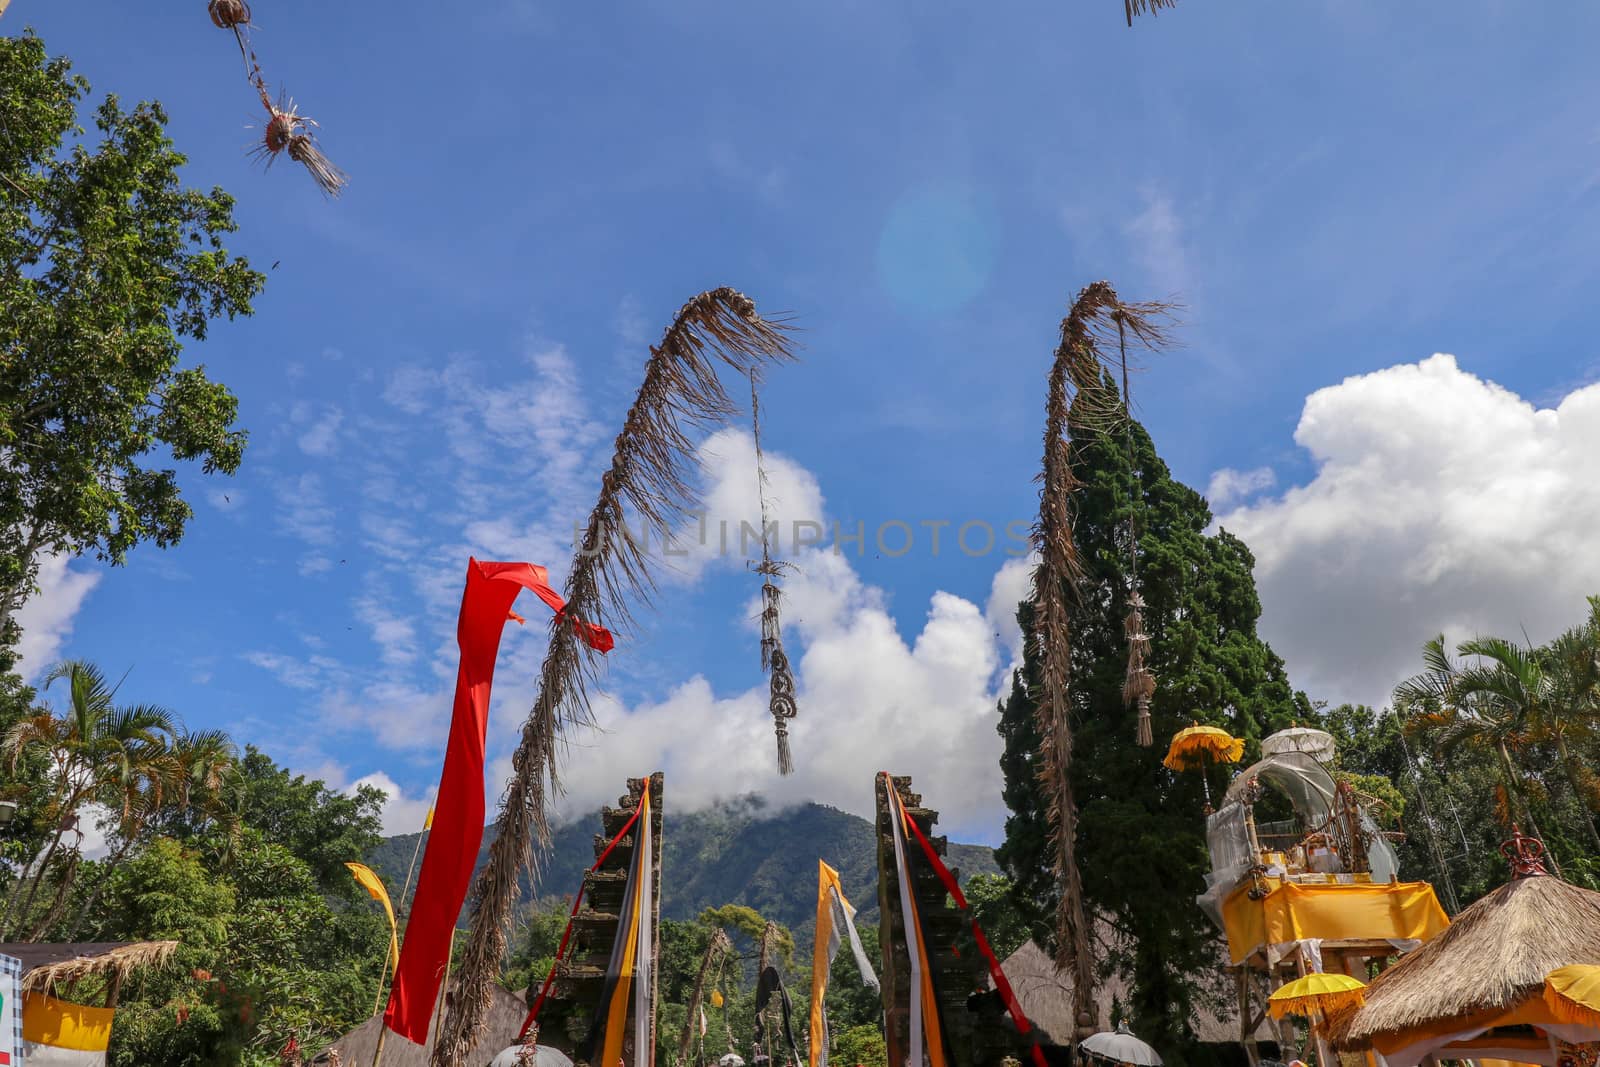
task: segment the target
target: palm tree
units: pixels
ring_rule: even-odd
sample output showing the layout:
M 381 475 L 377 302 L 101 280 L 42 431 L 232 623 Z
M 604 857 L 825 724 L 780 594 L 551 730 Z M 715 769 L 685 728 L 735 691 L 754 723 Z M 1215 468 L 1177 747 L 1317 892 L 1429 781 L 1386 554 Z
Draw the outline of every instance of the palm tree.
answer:
M 169 744 L 150 751 L 138 748 L 144 759 L 130 759 L 118 768 L 110 798 L 121 799 L 121 816 L 116 829 L 117 847 L 99 867 L 99 877 L 64 936 L 67 941 L 75 940 L 108 887 L 115 871 L 126 861 L 135 845 L 148 836 L 149 827 L 162 815 L 180 816 L 193 810 L 224 833 L 224 853 L 231 853 L 242 827 L 234 797 L 239 781 L 237 750 L 225 732 L 215 730 L 193 731 L 178 729 Z
M 1451 660 L 1441 634 L 1424 645 L 1425 672 L 1402 683 L 1395 691 L 1396 705 L 1410 710 L 1412 726 L 1424 729 L 1443 753 L 1465 746 L 1488 751 L 1494 755 L 1507 797 L 1507 817 L 1515 821 L 1519 805 L 1521 820 L 1537 836 L 1539 828 L 1527 801 L 1523 777 L 1516 757 L 1524 753 L 1555 699 L 1555 681 L 1543 670 L 1538 653 L 1500 638 L 1477 638 L 1457 644 L 1457 656 L 1474 658 L 1471 664 Z
M 1590 615 L 1584 624 L 1561 635 L 1546 650 L 1546 669 L 1554 677 L 1557 697 L 1544 711 L 1542 726 L 1556 744 L 1565 773 L 1579 803 L 1583 821 L 1592 845 L 1600 852 L 1600 833 L 1596 832 L 1594 818 L 1600 798 L 1593 776 L 1572 753 L 1570 743 L 1574 739 L 1588 741 L 1600 734 L 1600 595 L 1588 598 Z
M 74 659 L 55 666 L 42 685 L 47 690 L 58 681 L 67 682 L 68 702 L 64 713 L 56 716 L 47 709 L 15 724 L 0 741 L 0 754 L 14 769 L 28 749 L 43 749 L 52 766 L 50 807 L 58 819 L 58 828 L 32 867 L 33 875 L 19 878 L 0 916 L 0 936 L 14 920 L 18 929 L 25 927 L 41 886 L 68 832 L 76 829 L 82 808 L 92 801 L 109 797 L 118 801 L 120 822 L 126 823 L 142 804 L 135 796 L 158 778 L 167 740 L 174 732 L 172 714 L 151 704 L 120 708 L 114 705 L 115 689 L 95 665 Z M 31 939 L 57 915 L 76 870 L 76 847 L 59 879 L 55 901 L 46 911 L 43 922 L 27 933 Z

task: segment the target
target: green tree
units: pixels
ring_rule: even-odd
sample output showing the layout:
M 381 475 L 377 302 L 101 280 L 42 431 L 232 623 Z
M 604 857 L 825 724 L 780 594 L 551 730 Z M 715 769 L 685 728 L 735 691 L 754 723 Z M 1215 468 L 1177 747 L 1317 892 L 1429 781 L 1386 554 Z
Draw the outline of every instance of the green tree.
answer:
M 963 892 L 972 910 L 973 918 L 977 920 L 997 958 L 1003 961 L 1019 948 L 1029 939 L 1031 934 L 1027 919 L 1017 908 L 1010 880 L 1003 876 L 979 873 L 971 876 L 963 887 Z
M 1600 810 L 1600 781 L 1572 748 L 1575 744 L 1591 750 L 1600 739 L 1600 596 L 1588 597 L 1589 614 L 1583 624 L 1564 633 L 1544 650 L 1545 667 L 1554 680 L 1557 696 L 1543 711 L 1542 727 L 1555 742 L 1590 842 L 1600 850 L 1600 839 L 1595 835 L 1594 817 Z
M 1540 835 L 1524 761 L 1541 721 L 1547 721 L 1555 695 L 1554 679 L 1545 671 L 1538 652 L 1492 636 L 1460 642 L 1455 653 L 1464 659 L 1454 661 L 1445 650 L 1442 634 L 1424 645 L 1425 671 L 1403 682 L 1395 691 L 1396 705 L 1404 709 L 1418 731 L 1424 733 L 1446 754 L 1461 748 L 1477 748 L 1495 754 L 1505 798 L 1501 807 L 1507 824 L 1515 820 Z
M 851 1027 L 838 1034 L 834 1040 L 834 1047 L 830 1061 L 842 1067 L 887 1067 L 887 1052 L 883 1034 L 880 1026 L 871 1023 Z
M 533 904 L 527 909 L 512 938 L 511 951 L 500 977 L 501 987 L 513 992 L 525 989 L 537 990 L 551 970 L 568 918 L 571 905 L 569 900 L 556 898 Z M 662 975 L 672 973 L 673 967 L 669 965 L 668 947 L 672 942 L 668 926 L 686 925 L 663 920 L 659 938 L 662 948 Z
M 1075 723 L 1072 786 L 1080 810 L 1078 855 L 1085 895 L 1106 962 L 1129 975 L 1135 1027 L 1165 1051 L 1196 1050 L 1189 1029 L 1196 979 L 1216 968 L 1215 934 L 1195 904 L 1207 868 L 1200 773 L 1173 774 L 1161 765 L 1161 749 L 1135 745 L 1135 715 L 1122 701 L 1127 652 L 1123 628 L 1129 598 L 1127 525 L 1131 509 L 1139 531 L 1139 580 L 1152 647 L 1149 664 L 1159 683 L 1151 708 L 1157 742 L 1194 720 L 1224 726 L 1254 747 L 1261 735 L 1314 715 L 1309 703 L 1291 690 L 1281 661 L 1255 632 L 1260 606 L 1252 575 L 1253 558 L 1244 543 L 1226 531 L 1207 533 L 1212 517 L 1201 495 L 1173 479 L 1142 425 L 1130 424 L 1132 463 L 1123 434 L 1083 433 L 1073 441 L 1073 526 L 1085 573 L 1071 594 L 1073 646 L 1071 697 Z M 1011 812 L 997 858 L 1012 882 L 1012 898 L 1042 946 L 1051 946 L 1052 916 L 1059 892 L 1052 870 L 1045 802 L 1037 777 L 1040 740 L 1033 711 L 1040 688 L 1040 650 L 1030 636 L 1010 693 L 999 709 L 1005 800 Z M 1018 616 L 1025 636 L 1034 633 L 1032 606 L 1024 602 Z M 1074 426 L 1095 425 L 1089 418 L 1072 420 Z
M 116 824 L 124 834 L 135 835 L 134 825 L 147 814 L 146 792 L 159 793 L 165 768 L 166 746 L 175 729 L 172 713 L 153 705 L 115 706 L 113 688 L 99 669 L 85 661 L 65 661 L 53 669 L 44 681 L 46 690 L 58 680 L 67 683 L 68 704 L 60 716 L 44 708 L 13 724 L 0 742 L 4 760 L 14 767 L 31 749 L 45 754 L 51 768 L 49 808 L 59 832 L 53 834 L 32 866 L 32 876 L 18 879 L 0 915 L 0 936 L 8 929 L 30 941 L 55 922 L 69 892 L 81 858 L 75 845 L 61 852 L 67 833 L 76 830 L 82 809 L 96 799 L 121 812 Z M 33 909 L 40 889 L 52 875 L 56 883 L 56 896 L 40 916 Z
M 239 766 L 239 809 L 246 824 L 258 831 L 266 842 L 279 845 L 308 865 L 323 892 L 353 900 L 366 899 L 365 893 L 356 886 L 344 864 L 368 855 L 381 839 L 381 813 L 385 795 L 377 789 L 366 785 L 349 794 L 330 789 L 324 782 L 292 774 L 254 747 L 248 745 Z
M 13 614 L 30 594 L 43 553 L 92 553 L 115 564 L 143 540 L 165 547 L 179 541 L 192 511 L 157 450 L 209 472 L 234 473 L 241 460 L 246 436 L 235 426 L 237 399 L 199 367 L 178 367 L 184 339 L 203 340 L 211 319 L 249 313 L 264 277 L 224 248 L 223 237 L 235 230 L 232 199 L 220 189 L 203 192 L 183 186 L 179 171 L 186 161 L 166 135 L 167 114 L 156 102 L 125 109 L 108 95 L 94 112 L 96 136 L 85 137 L 77 112 L 90 89 L 63 58 L 49 58 L 41 40 L 27 32 L 0 40 L 0 636 L 14 640 Z

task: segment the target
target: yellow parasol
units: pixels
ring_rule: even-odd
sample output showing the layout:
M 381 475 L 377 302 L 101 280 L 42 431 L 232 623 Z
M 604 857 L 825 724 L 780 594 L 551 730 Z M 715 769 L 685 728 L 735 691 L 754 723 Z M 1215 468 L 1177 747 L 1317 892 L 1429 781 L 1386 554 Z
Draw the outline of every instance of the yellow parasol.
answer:
M 1361 1007 L 1365 1002 L 1365 982 L 1344 974 L 1318 972 L 1309 974 L 1285 984 L 1270 996 L 1268 1005 L 1270 1014 L 1279 1020 L 1287 1015 L 1296 1015 L 1316 1019 L 1350 1008 Z
M 1587 1027 L 1600 1028 L 1600 966 L 1579 964 L 1566 966 L 1553 971 L 1546 977 L 1543 996 L 1546 1004 L 1557 1019 L 1566 1023 Z
M 1206 801 L 1205 810 L 1208 815 L 1212 811 L 1209 792 L 1209 782 L 1204 773 L 1208 762 L 1235 763 L 1243 756 L 1244 740 L 1233 737 L 1223 728 L 1195 724 L 1174 734 L 1163 764 L 1170 769 L 1178 771 L 1199 767 L 1202 771 L 1202 782 Z
M 1203 764 L 1210 760 L 1223 763 L 1235 763 L 1243 756 L 1244 740 L 1233 737 L 1221 727 L 1194 725 L 1179 731 L 1173 737 L 1167 754 L 1163 761 L 1165 766 L 1178 772 Z

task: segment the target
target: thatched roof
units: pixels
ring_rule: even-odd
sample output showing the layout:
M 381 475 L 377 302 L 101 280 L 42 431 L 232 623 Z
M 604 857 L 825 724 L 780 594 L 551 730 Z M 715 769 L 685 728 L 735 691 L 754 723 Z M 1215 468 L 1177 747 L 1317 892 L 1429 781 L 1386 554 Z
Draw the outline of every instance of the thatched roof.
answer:
M 1072 1042 L 1072 974 L 1057 968 L 1049 954 L 1030 939 L 1003 962 L 1002 968 L 1031 1024 L 1048 1036 L 1048 1043 L 1065 1046 Z M 1229 1004 L 1213 1011 L 1206 1006 L 1204 997 L 1198 997 L 1190 1025 L 1199 1041 L 1208 1044 L 1229 1044 L 1239 1042 L 1239 1025 L 1236 1012 Z M 1114 1000 L 1120 1002 L 1125 1010 L 1131 999 L 1127 983 L 1120 975 L 1114 974 L 1096 986 L 1095 1001 L 1099 1026 L 1109 1027 Z M 1256 1036 L 1262 1041 L 1276 1041 L 1264 1021 Z
M 1377 1037 L 1458 1020 L 1468 1025 L 1475 1018 L 1508 1010 L 1531 997 L 1540 997 L 1546 974 L 1559 967 L 1579 963 L 1600 963 L 1600 893 L 1578 888 L 1551 875 L 1517 878 L 1466 908 L 1444 932 L 1410 953 L 1370 984 L 1364 1007 L 1334 1022 L 1333 1037 L 1342 1048 L 1366 1048 Z
M 0 953 L 21 960 L 24 990 L 45 993 L 58 986 L 70 984 L 91 975 L 124 978 L 134 969 L 162 965 L 168 961 L 179 945 L 177 941 L 121 943 L 0 943 Z
M 528 1010 L 526 1003 L 515 995 L 495 986 L 488 1016 L 488 1032 L 478 1045 L 471 1062 L 460 1067 L 485 1067 L 500 1051 L 514 1043 Z M 335 1042 L 311 1060 L 311 1064 L 327 1064 L 331 1051 L 338 1050 L 345 1067 L 372 1064 L 383 1017 L 379 1015 L 370 1018 Z M 429 1044 L 422 1047 L 392 1033 L 385 1042 L 382 1062 L 385 1067 L 428 1067 L 431 1047 L 439 1020 L 436 1012 L 429 1026 Z

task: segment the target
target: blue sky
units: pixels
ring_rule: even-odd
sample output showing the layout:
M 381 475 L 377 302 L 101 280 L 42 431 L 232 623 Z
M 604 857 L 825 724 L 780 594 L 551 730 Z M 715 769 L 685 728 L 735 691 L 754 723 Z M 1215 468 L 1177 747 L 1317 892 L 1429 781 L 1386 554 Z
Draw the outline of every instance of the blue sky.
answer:
M 609 732 L 577 739 L 569 782 L 574 808 L 619 793 L 621 776 L 665 766 L 682 805 L 753 789 L 867 811 L 877 763 L 914 774 L 957 833 L 994 840 L 1000 825 L 991 706 L 1014 649 L 1007 619 L 1024 571 L 1001 554 L 931 553 L 923 520 L 1011 522 L 1034 510 L 1043 382 L 1057 322 L 1078 287 L 1104 276 L 1128 298 L 1176 297 L 1186 303 L 1182 342 L 1136 381 L 1136 406 L 1177 475 L 1204 490 L 1259 555 L 1267 635 L 1314 698 L 1381 700 L 1427 635 L 1525 627 L 1537 639 L 1572 621 L 1600 578 L 1583 538 L 1600 512 L 1585 460 L 1600 439 L 1597 271 L 1600 70 L 1591 62 L 1600 9 L 1471 1 L 1432 11 L 1357 0 L 1289 5 L 1185 4 L 1128 30 L 1115 0 L 997 4 L 819 2 L 785 6 L 639 1 L 614 10 L 523 0 L 458 5 L 258 3 L 256 45 L 267 74 L 321 124 L 324 150 L 352 176 L 344 198 L 328 203 L 287 160 L 264 174 L 243 157 L 257 118 L 231 39 L 210 25 L 201 5 L 14 2 L 4 29 L 31 25 L 101 91 L 163 100 L 194 184 L 222 184 L 239 198 L 235 249 L 273 271 L 255 318 L 221 326 L 188 353 L 236 389 L 253 444 L 236 480 L 188 479 L 198 515 L 179 549 L 144 549 L 117 571 L 54 560 L 32 615 L 29 668 L 66 654 L 133 671 L 127 689 L 343 785 L 381 775 L 395 829 L 414 823 L 437 776 L 453 661 L 453 614 L 467 551 L 564 567 L 571 522 L 584 512 L 649 343 L 695 291 L 731 284 L 800 327 L 804 361 L 773 376 L 763 403 L 782 513 L 918 529 L 912 552 L 803 557 L 790 618 L 800 669 L 799 776 L 776 783 L 749 613 L 754 583 L 735 561 L 697 560 L 618 648 L 601 714 Z M 490 743 L 500 771 L 542 650 L 533 626 L 507 638 Z M 748 440 L 738 426 L 707 446 L 708 488 L 726 515 L 751 514 Z

